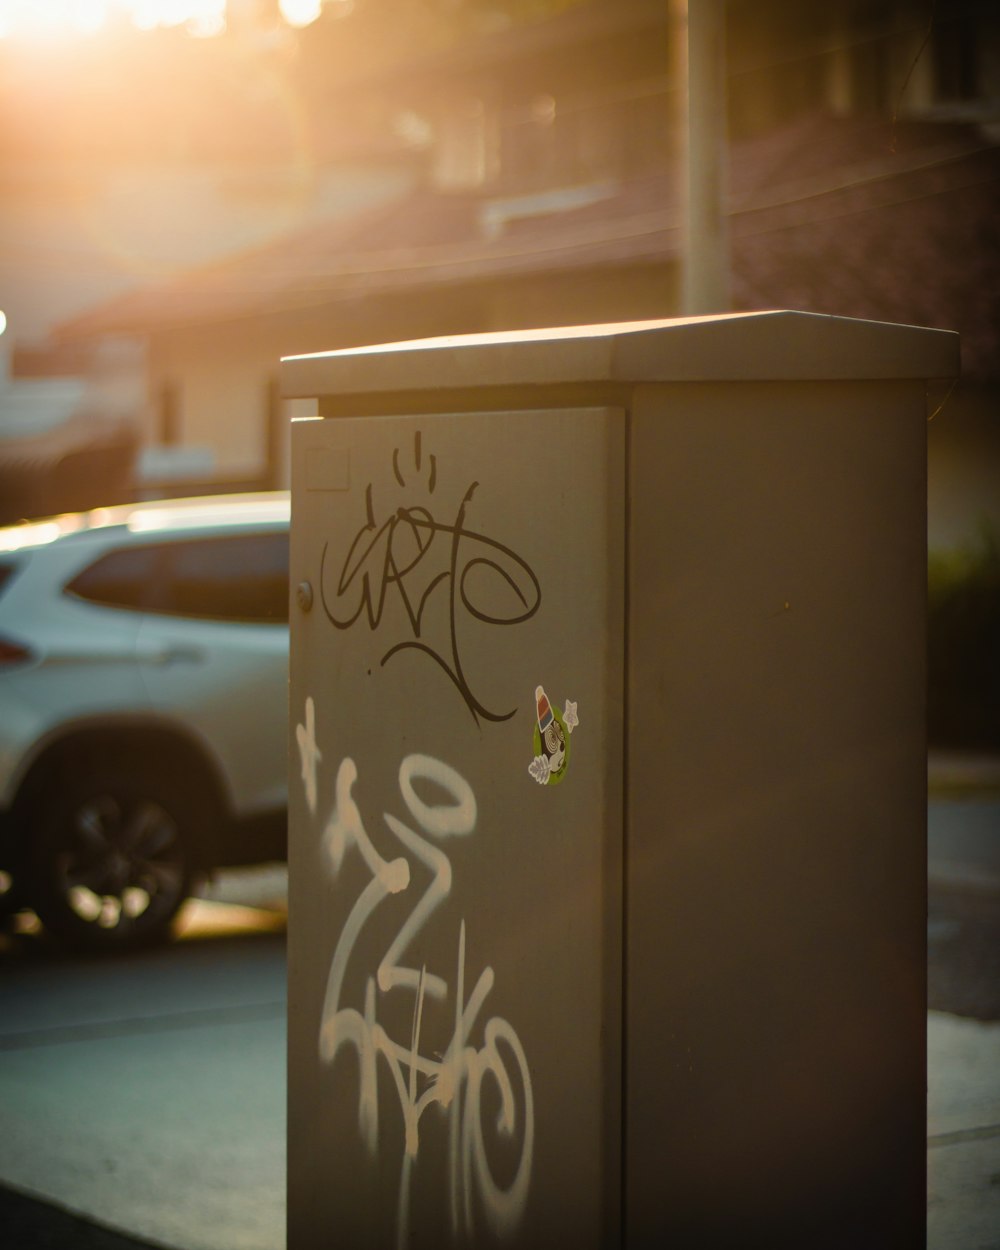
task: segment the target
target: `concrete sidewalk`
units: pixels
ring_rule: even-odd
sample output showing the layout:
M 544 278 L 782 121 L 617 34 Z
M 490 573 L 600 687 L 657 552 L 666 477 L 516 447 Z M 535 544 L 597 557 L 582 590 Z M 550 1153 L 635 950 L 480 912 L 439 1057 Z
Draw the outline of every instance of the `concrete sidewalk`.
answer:
M 1000 1023 L 985 1023 L 933 1012 L 928 1015 L 928 1175 L 927 1250 L 1000 1250 Z
M 928 1015 L 929 1076 L 927 1250 L 1000 1250 L 1000 1023 L 985 1024 L 933 1012 Z M 217 1220 L 204 1201 L 212 1186 L 208 1175 L 191 1174 L 183 1191 L 170 1194 L 176 1212 L 168 1221 L 151 1209 L 140 1210 L 124 1191 L 116 1202 L 112 1191 L 104 1190 L 104 1201 L 82 1203 L 68 1176 L 55 1172 L 43 1198 L 0 1186 L 0 1226 L 4 1231 L 3 1243 L 19 1250 L 187 1250 L 210 1245 L 215 1250 L 231 1250 L 254 1241 L 277 1250 L 284 1244 L 279 1193 L 270 1190 L 263 1220 Z M 214 1096 L 222 1104 L 240 1099 L 240 1079 L 232 1069 L 220 1064 Z M 89 1210 L 90 1218 L 76 1216 L 71 1209 Z M 261 1196 L 247 1194 L 250 1208 Z M 248 1226 L 256 1223 L 256 1238 Z
M 931 1011 L 928 1016 L 928 1173 L 927 1250 L 1000 1250 L 1000 1023 Z M 928 761 L 928 881 L 932 896 L 951 893 L 996 916 L 1000 910 L 1000 757 L 932 752 Z M 930 933 L 932 941 L 949 936 Z

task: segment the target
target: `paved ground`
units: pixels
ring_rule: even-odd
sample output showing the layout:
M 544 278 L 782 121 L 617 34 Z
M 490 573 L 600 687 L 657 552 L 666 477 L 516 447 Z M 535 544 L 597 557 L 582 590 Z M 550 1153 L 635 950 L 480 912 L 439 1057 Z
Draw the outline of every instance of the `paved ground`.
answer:
M 934 796 L 928 803 L 928 871 L 930 882 L 937 887 L 948 886 L 978 895 L 1000 895 L 1000 786 L 996 792 Z
M 929 803 L 928 1028 L 928 1250 L 1000 1250 L 1000 803 L 997 763 L 989 760 L 987 768 L 973 768 L 969 762 L 948 769 L 949 784 Z M 967 785 L 978 777 L 986 786 Z
M 284 1244 L 285 1170 L 285 915 L 221 903 L 190 907 L 185 938 L 170 948 L 112 960 L 67 959 L 30 934 L 3 952 L 0 1023 L 0 1243 L 15 1250 L 127 1250 L 150 1245 L 189 1250 L 279 1250 Z M 250 876 L 251 900 L 259 882 Z
M 989 895 L 932 884 L 929 897 L 928 947 L 928 999 L 930 1009 L 980 1021 L 1000 1021 L 1000 894 Z
M 928 1020 L 929 1064 L 927 1250 L 998 1250 L 1000 1246 L 1000 1025 L 932 1012 Z
M 1 958 L 0 1067 L 0 1242 L 14 1250 L 280 1250 L 284 1243 L 284 949 L 281 878 L 252 876 L 223 885 L 219 903 L 192 909 L 187 938 L 143 963 L 141 974 L 124 959 L 114 969 L 54 958 L 30 936 Z M 929 819 L 929 943 L 928 1250 L 1000 1250 L 1000 863 L 1000 797 L 991 792 L 970 799 L 933 799 Z M 234 903 L 273 904 L 277 893 L 279 910 L 248 910 Z
M 163 1250 L 155 1243 L 141 1240 L 110 1230 L 52 1204 L 0 1186 L 0 1225 L 3 1229 L 4 1244 L 12 1250 L 148 1250 Z

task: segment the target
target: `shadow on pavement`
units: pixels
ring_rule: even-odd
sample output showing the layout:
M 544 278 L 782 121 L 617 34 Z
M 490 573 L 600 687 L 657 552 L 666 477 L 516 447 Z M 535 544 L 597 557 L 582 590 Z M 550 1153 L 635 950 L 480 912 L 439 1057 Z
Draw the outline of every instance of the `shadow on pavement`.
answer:
M 266 935 L 283 934 L 287 931 L 287 908 L 279 906 L 262 907 L 193 898 L 185 904 L 175 923 L 173 940 L 162 947 L 100 954 L 90 951 L 74 951 L 58 944 L 47 934 L 32 913 L 27 912 L 11 917 L 0 928 L 0 961 L 29 963 L 53 960 L 92 959 L 124 959 L 154 955 L 161 951 L 229 940 L 252 939 Z
M 46 1201 L 39 1200 L 0 1185 L 0 1227 L 3 1231 L 3 1243 L 15 1250 L 163 1250 L 157 1243 L 139 1240 L 89 1222 Z
M 1000 900 L 990 894 L 943 886 L 932 886 L 929 892 L 928 923 L 928 1004 L 930 1009 L 980 1021 L 1000 1021 Z

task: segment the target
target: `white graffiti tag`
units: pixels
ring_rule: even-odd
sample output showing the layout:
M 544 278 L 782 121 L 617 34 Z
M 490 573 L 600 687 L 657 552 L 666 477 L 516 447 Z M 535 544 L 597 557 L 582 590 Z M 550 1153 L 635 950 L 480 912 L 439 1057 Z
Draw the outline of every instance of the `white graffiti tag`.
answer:
M 345 758 L 338 769 L 334 810 L 322 834 L 322 856 L 335 876 L 352 847 L 360 855 L 371 877 L 353 904 L 337 941 L 328 975 L 319 1036 L 320 1060 L 332 1065 L 342 1048 L 355 1050 L 359 1069 L 359 1132 L 369 1152 L 378 1153 L 378 1059 L 384 1060 L 399 1102 L 405 1137 L 401 1163 L 397 1216 L 397 1245 L 408 1242 L 411 1175 L 419 1154 L 421 1118 L 431 1106 L 447 1117 L 448 1158 L 446 1183 L 453 1236 L 472 1237 L 478 1212 L 497 1238 L 514 1233 L 524 1215 L 531 1175 L 534 1134 L 534 1110 L 528 1062 L 518 1035 L 506 1020 L 495 1016 L 485 1022 L 479 1048 L 469 1041 L 495 981 L 492 967 L 482 969 L 466 1001 L 466 921 L 459 923 L 454 982 L 407 963 L 407 952 L 452 888 L 452 866 L 447 854 L 432 842 L 470 835 L 477 825 L 477 804 L 472 788 L 453 768 L 429 756 L 416 754 L 405 757 L 399 769 L 400 793 L 416 830 L 387 812 L 383 820 L 406 854 L 385 860 L 368 835 L 352 793 L 358 772 L 352 759 Z M 364 925 L 382 900 L 412 888 L 411 864 L 429 870 L 430 882 L 389 944 L 374 974 L 367 979 L 361 1008 L 341 1002 L 346 969 Z M 500 1107 L 494 1131 L 520 1145 L 513 1178 L 498 1184 L 490 1161 L 481 1096 L 486 1080 L 493 1082 Z M 425 1005 L 430 1001 L 445 1004 L 453 1001 L 452 1034 L 444 1056 L 420 1053 Z M 412 993 L 414 1002 L 410 1037 L 395 1041 L 377 1019 L 379 997 L 396 991 Z M 415 781 L 433 782 L 451 801 L 429 806 L 416 794 Z

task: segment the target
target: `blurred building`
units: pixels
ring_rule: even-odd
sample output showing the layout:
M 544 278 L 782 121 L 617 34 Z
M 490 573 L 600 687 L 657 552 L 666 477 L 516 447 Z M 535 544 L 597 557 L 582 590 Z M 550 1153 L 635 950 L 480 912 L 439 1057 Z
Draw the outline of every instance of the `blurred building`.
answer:
M 287 407 L 278 400 L 275 382 L 280 356 L 376 341 L 479 330 L 678 315 L 684 223 L 680 172 L 683 78 L 677 6 L 658 0 L 593 0 L 558 14 L 414 57 L 386 72 L 342 73 L 316 95 L 316 107 L 337 118 L 349 106 L 377 119 L 421 157 L 422 181 L 404 195 L 102 303 L 61 324 L 64 342 L 126 334 L 146 343 L 149 407 L 142 438 L 150 447 L 209 446 L 216 480 L 284 481 Z M 986 515 L 1000 526 L 1000 230 L 1000 10 L 966 0 L 931 9 L 916 0 L 833 0 L 820 7 L 772 0 L 729 0 L 726 37 L 730 159 L 720 175 L 727 194 L 733 308 L 782 307 L 951 328 L 962 332 L 963 379 L 950 395 L 929 395 L 930 435 L 930 530 L 933 543 L 957 542 Z
M 385 201 L 411 186 L 415 170 L 404 146 L 382 142 L 363 116 L 351 114 L 313 129 L 308 95 L 297 86 L 296 48 L 289 33 L 244 22 L 227 39 L 193 40 L 174 30 L 141 35 L 121 24 L 92 38 L 30 42 L 0 39 L 0 304 L 6 317 L 3 379 L 0 383 L 0 519 L 110 502 L 146 490 L 170 489 L 170 482 L 223 475 L 212 439 L 193 434 L 164 447 L 150 446 L 150 411 L 171 413 L 171 384 L 149 390 L 144 334 L 93 335 L 61 342 L 51 334 L 55 325 L 128 292 L 171 280 L 175 275 Z M 127 433 L 120 410 L 107 408 L 107 371 L 132 397 Z M 252 452 L 249 477 L 259 472 Z
M 81 353 L 57 353 L 53 360 L 47 352 L 23 353 L 18 377 L 11 377 L 13 351 L 6 335 L 0 338 L 0 525 L 60 511 L 83 510 L 129 499 L 133 494 L 141 435 L 142 365 L 136 342 L 104 339 Z

